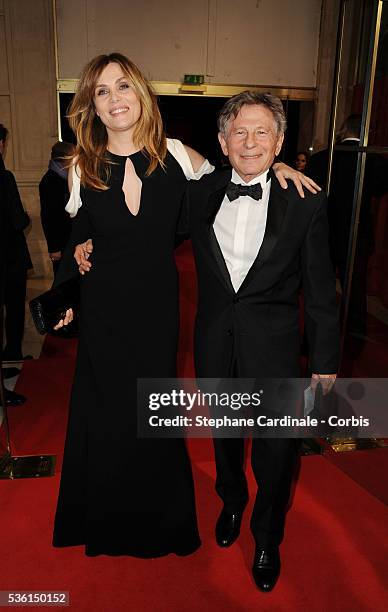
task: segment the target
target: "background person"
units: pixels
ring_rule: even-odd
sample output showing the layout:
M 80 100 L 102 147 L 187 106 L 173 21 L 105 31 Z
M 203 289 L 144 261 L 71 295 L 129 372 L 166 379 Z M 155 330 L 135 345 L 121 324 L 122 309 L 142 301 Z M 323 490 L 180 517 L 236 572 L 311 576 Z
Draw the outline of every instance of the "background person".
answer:
M 360 145 L 361 115 L 353 114 L 346 118 L 337 134 L 336 147 L 333 154 L 331 185 L 328 200 L 328 212 L 330 235 L 330 247 L 333 264 L 338 270 L 341 286 L 344 290 L 346 278 L 348 252 L 351 235 L 351 225 L 354 202 L 354 187 L 357 173 L 358 151 L 341 150 L 341 145 L 352 148 Z M 383 196 L 388 190 L 388 162 L 383 156 L 370 152 L 366 158 L 363 190 L 362 194 L 357 239 L 347 326 L 348 332 L 362 336 L 367 333 L 367 286 L 368 262 L 374 248 L 374 221 L 372 205 L 372 198 Z M 325 149 L 311 156 L 308 166 L 308 173 L 325 187 L 327 180 L 329 150 Z
M 69 157 L 73 155 L 75 146 L 69 143 L 58 141 L 52 148 L 48 170 L 42 178 L 39 185 L 39 189 L 41 212 L 41 220 L 42 226 L 47 243 L 48 253 L 53 266 L 54 274 L 56 273 L 64 250 L 70 236 L 71 226 L 71 219 L 65 208 L 69 198 L 68 184 L 67 180 L 69 161 Z
M 296 156 L 295 159 L 293 166 L 299 171 L 303 173 L 307 172 L 306 171 L 306 167 L 308 162 L 308 156 L 307 152 L 303 151 L 299 151 Z
M 32 266 L 24 231 L 30 223 L 29 215 L 25 212 L 22 204 L 14 175 L 5 168 L 3 157 L 5 151 L 8 132 L 4 125 L 0 124 L 0 169 L 2 186 L 1 201 L 3 226 L 2 231 L 4 239 L 3 245 L 3 252 L 5 259 L 4 273 L 5 345 L 3 352 L 3 362 L 20 361 L 32 357 L 22 355 L 22 344 L 24 333 L 27 272 Z

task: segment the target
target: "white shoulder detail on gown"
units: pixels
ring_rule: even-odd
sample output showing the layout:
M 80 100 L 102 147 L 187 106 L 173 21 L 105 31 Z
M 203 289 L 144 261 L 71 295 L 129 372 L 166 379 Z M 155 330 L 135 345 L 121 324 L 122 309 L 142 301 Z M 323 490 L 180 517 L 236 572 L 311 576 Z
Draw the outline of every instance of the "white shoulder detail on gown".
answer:
M 75 162 L 71 169 L 72 173 L 72 188 L 70 196 L 67 204 L 65 209 L 70 215 L 70 217 L 75 217 L 79 209 L 82 205 L 82 201 L 80 195 L 80 176 L 78 175 L 79 170 Z
M 203 175 L 208 174 L 214 171 L 214 166 L 207 160 L 205 160 L 197 172 L 194 172 L 190 158 L 182 142 L 176 139 L 167 139 L 167 148 L 177 161 L 181 167 L 185 175 L 188 180 L 199 180 Z M 70 215 L 70 217 L 75 217 L 79 209 L 82 205 L 82 201 L 80 195 L 80 179 L 78 166 L 74 164 L 71 169 L 73 182 L 70 196 L 65 209 Z
M 215 167 L 207 160 L 205 160 L 197 172 L 194 172 L 190 158 L 183 144 L 180 140 L 167 138 L 167 146 L 168 150 L 174 157 L 181 167 L 185 175 L 188 180 L 199 180 L 203 175 L 212 173 Z

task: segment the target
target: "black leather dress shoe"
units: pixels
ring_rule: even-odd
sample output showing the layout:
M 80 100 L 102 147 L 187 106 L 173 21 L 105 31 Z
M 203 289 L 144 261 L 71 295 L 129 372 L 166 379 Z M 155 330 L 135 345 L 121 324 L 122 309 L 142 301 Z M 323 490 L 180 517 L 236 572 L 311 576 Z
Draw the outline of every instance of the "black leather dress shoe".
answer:
M 270 592 L 274 587 L 278 579 L 280 572 L 280 557 L 278 548 L 274 548 L 266 550 L 256 548 L 252 570 L 253 577 L 258 588 L 264 592 Z
M 20 394 L 10 390 L 6 389 L 4 389 L 4 393 L 6 406 L 16 406 L 24 404 L 26 401 L 26 397 Z
M 217 544 L 221 547 L 229 547 L 235 542 L 239 535 L 243 512 L 229 513 L 224 508 L 221 512 L 216 525 L 216 538 Z

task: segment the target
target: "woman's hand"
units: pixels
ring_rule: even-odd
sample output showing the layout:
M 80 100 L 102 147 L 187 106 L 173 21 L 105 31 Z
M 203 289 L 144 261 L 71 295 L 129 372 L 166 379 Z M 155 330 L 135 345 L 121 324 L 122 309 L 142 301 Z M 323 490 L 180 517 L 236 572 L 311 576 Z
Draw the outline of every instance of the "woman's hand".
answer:
M 79 271 L 82 276 L 84 273 L 90 271 L 92 264 L 88 260 L 89 256 L 93 251 L 93 246 L 92 239 L 88 239 L 85 243 L 79 244 L 75 248 L 74 257 L 79 267 Z
M 302 173 L 281 162 L 276 162 L 272 167 L 275 173 L 277 179 L 283 189 L 287 189 L 288 185 L 286 179 L 291 179 L 293 182 L 300 196 L 304 198 L 303 186 L 311 192 L 315 194 L 322 190 L 313 180 Z
M 54 328 L 54 330 L 57 330 L 69 324 L 74 318 L 74 314 L 72 309 L 71 308 L 66 311 L 65 317 L 58 322 L 58 323 Z

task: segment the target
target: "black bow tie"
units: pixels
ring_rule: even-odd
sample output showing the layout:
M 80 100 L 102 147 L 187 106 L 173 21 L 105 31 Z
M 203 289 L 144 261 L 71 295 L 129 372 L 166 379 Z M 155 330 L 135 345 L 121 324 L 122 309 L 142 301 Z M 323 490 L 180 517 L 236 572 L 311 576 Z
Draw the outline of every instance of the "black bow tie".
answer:
M 255 200 L 259 200 L 262 198 L 263 192 L 261 184 L 259 183 L 249 186 L 247 185 L 237 184 L 230 182 L 227 187 L 226 192 L 227 197 L 231 202 L 236 199 L 240 196 L 249 196 Z

